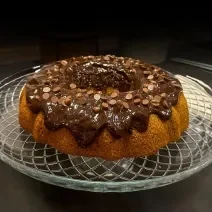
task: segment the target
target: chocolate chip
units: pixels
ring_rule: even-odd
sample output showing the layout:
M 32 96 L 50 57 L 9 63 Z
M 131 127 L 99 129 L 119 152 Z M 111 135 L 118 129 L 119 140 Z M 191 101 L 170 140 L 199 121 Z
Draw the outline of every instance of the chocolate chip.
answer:
M 148 99 L 144 99 L 142 102 L 143 105 L 148 105 L 149 104 L 149 100 Z
M 94 93 L 94 91 L 92 90 L 90 90 L 86 92 L 88 93 L 86 94 L 90 95 Z
M 73 61 L 72 64 L 73 66 L 77 66 L 79 63 L 79 61 Z
M 65 66 L 69 63 L 65 60 L 62 60 L 61 63 L 64 67 Z
M 49 69 L 46 73 L 49 75 L 51 75 L 51 71 Z
M 98 101 L 98 99 L 99 101 L 101 97 L 100 94 L 95 94 L 94 97 L 94 99 Z
M 43 90 L 43 92 L 47 93 L 50 92 L 51 88 L 50 90 L 50 87 L 44 87 Z
M 152 71 L 155 73 L 159 72 L 161 70 L 158 68 L 156 68 Z
M 103 100 L 107 100 L 109 98 L 105 95 L 101 95 L 101 99 Z
M 136 98 L 135 100 L 134 98 L 134 104 L 140 104 L 141 100 L 140 98 Z
M 79 93 L 81 93 L 83 91 L 79 88 L 78 87 L 76 91 Z
M 62 68 L 60 68 L 60 73 L 63 74 L 65 73 L 65 70 Z
M 43 99 L 47 100 L 49 97 L 50 96 L 49 93 L 44 93 L 42 96 Z
M 137 94 L 132 98 L 136 99 L 137 98 L 141 98 L 141 95 L 139 94 Z
M 119 105 L 123 105 L 123 102 L 121 100 L 117 100 L 117 104 Z
M 81 89 L 81 92 L 84 93 L 88 90 L 86 89 Z
M 143 86 L 144 87 L 148 87 L 148 83 L 144 83 Z
M 64 107 L 68 106 L 65 101 L 65 98 L 60 98 L 60 100 L 59 98 L 57 102 L 59 103 L 59 104 L 64 106 Z
M 76 84 L 72 83 L 71 82 L 70 87 L 71 89 L 75 89 L 76 88 Z
M 59 66 L 58 68 L 54 68 L 54 72 L 58 72 L 59 70 Z
M 154 75 L 154 78 L 156 78 L 160 75 L 157 73 L 152 74 Z
M 136 73 L 136 69 L 132 69 L 131 71 L 130 69 L 130 73 L 131 73 L 135 74 Z
M 82 105 L 86 104 L 86 100 L 84 98 L 80 98 L 80 100 L 79 98 L 77 102 Z
M 51 102 L 53 103 L 57 103 L 58 102 L 58 98 L 56 96 L 52 96 L 54 97 L 51 97 Z
M 65 98 L 66 97 L 62 97 L 58 99 L 58 103 L 60 104 L 66 104 L 64 102 Z M 65 105 L 65 106 L 66 106 L 67 105 Z
M 160 102 L 161 98 L 161 96 L 158 95 L 154 96 L 155 103 L 156 102 Z
M 148 95 L 149 99 L 152 100 L 153 100 L 153 96 L 152 95 Z
M 52 82 L 58 82 L 59 80 L 55 78 L 56 79 L 52 79 Z
M 165 93 L 161 93 L 161 97 L 164 98 L 168 95 Z
M 102 105 L 104 109 L 108 109 L 108 103 L 104 102 L 103 101 Z
M 109 102 L 110 105 L 115 105 L 116 104 L 116 100 L 115 99 L 111 99 Z
M 129 104 L 127 102 L 123 102 L 123 104 L 124 108 L 129 109 Z
M 149 71 L 144 71 L 143 73 L 146 75 L 150 75 L 152 73 Z
M 54 65 L 54 69 L 59 69 L 59 66 L 58 65 Z
M 144 93 L 148 93 L 149 89 L 148 91 L 148 88 L 143 88 L 143 91 Z
M 67 100 L 65 99 L 67 98 L 63 97 L 61 99 L 61 104 L 66 107 L 67 106 L 69 106 L 64 102 Z
M 118 94 L 117 92 L 113 92 L 111 95 L 111 98 L 115 98 L 119 95 Z
M 66 105 L 69 106 L 71 102 L 72 97 L 71 96 L 67 96 L 64 102 L 65 102 Z
M 93 107 L 93 111 L 97 113 L 100 111 L 100 107 L 96 106 L 97 107 Z
M 71 67 L 69 67 L 67 71 L 72 72 L 73 71 Z
M 154 86 L 150 84 L 149 86 L 148 84 L 148 90 L 152 91 L 154 88 Z
M 118 96 L 119 94 L 120 93 L 118 89 L 114 89 L 113 92 L 117 93 Z
M 132 94 L 130 93 L 126 95 L 125 98 L 125 99 L 130 100 L 133 98 Z
M 82 93 L 77 93 L 76 96 L 77 98 L 81 98 L 82 97 Z
M 53 87 L 53 92 L 56 92 L 60 91 L 60 87 L 58 86 L 54 88 Z
M 152 102 L 152 105 L 156 107 L 159 107 L 160 104 L 157 102 Z
M 147 78 L 150 80 L 151 80 L 155 77 L 153 75 L 149 75 Z
M 131 65 L 131 61 L 129 59 L 127 62 L 126 60 L 125 67 L 125 68 L 129 68 Z
M 107 54 L 105 57 L 104 55 L 104 60 L 108 61 L 109 59 L 110 61 L 110 58 Z
M 146 63 L 146 67 L 147 71 L 152 71 L 152 67 L 147 64 Z

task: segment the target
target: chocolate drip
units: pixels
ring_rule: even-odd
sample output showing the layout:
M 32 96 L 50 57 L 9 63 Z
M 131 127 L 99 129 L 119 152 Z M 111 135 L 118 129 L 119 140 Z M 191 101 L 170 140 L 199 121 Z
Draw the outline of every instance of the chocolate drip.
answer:
M 145 131 L 147 129 L 148 119 L 148 112 L 146 111 L 147 112 L 141 111 L 136 111 L 134 115 L 132 117 L 131 126 L 132 130 L 133 128 L 139 131 L 140 132 Z
M 125 110 L 123 111 L 117 111 L 113 110 L 113 111 L 108 112 L 107 119 L 107 128 L 114 138 L 118 139 L 124 136 L 127 136 L 130 132 L 131 116 L 130 112 Z
M 171 117 L 171 107 L 177 104 L 179 94 L 182 89 L 179 81 L 158 67 L 144 63 L 140 61 L 129 58 L 125 58 L 112 56 L 89 56 L 85 57 L 71 58 L 67 60 L 58 61 L 43 67 L 40 72 L 36 73 L 27 81 L 26 88 L 26 96 L 31 110 L 35 113 L 43 111 L 45 119 L 43 124 L 50 130 L 55 130 L 63 127 L 67 127 L 81 147 L 85 147 L 94 142 L 100 132 L 106 128 L 111 134 L 116 139 L 127 136 L 135 129 L 141 132 L 147 129 L 150 114 L 157 114 L 161 119 L 166 120 Z

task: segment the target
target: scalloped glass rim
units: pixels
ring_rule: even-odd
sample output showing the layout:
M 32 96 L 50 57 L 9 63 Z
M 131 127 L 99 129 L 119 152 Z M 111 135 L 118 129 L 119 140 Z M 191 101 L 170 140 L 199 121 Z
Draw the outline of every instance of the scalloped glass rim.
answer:
M 150 179 L 130 181 L 120 182 L 115 182 L 89 181 L 76 179 L 53 175 L 52 174 L 43 172 L 39 170 L 34 169 L 30 167 L 27 167 L 11 159 L 7 156 L 1 152 L 1 145 L 0 148 L 0 159 L 5 163 L 24 174 L 33 178 L 41 181 L 47 183 L 63 187 L 78 190 L 90 191 L 97 192 L 128 192 L 140 190 L 150 189 L 167 185 L 184 179 L 196 173 L 206 167 L 212 163 L 212 154 L 211 152 L 203 158 L 201 162 L 197 166 L 172 175 L 165 176 L 159 177 L 155 179 Z M 0 90 L 8 83 L 14 80 L 21 78 L 23 74 L 30 74 L 35 71 L 39 71 L 41 65 L 29 68 L 28 68 L 9 76 L 1 81 L 0 82 Z M 206 92 L 205 90 L 205 94 L 210 95 Z

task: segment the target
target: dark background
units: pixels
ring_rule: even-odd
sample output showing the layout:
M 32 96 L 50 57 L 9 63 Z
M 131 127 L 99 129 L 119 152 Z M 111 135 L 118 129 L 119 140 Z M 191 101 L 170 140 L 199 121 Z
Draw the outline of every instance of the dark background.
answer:
M 161 66 L 174 73 L 187 74 L 202 80 L 212 87 L 212 76 L 210 71 L 181 64 L 171 61 L 171 57 L 181 57 L 207 63 L 212 65 L 212 25 L 209 21 L 211 13 L 200 14 L 200 9 L 189 13 L 176 8 L 156 11 L 140 7 L 139 13 L 130 14 L 126 11 L 119 15 L 113 16 L 111 11 L 101 11 L 83 18 L 81 13 L 77 16 L 73 14 L 62 18 L 58 13 L 56 17 L 48 17 L 37 19 L 30 17 L 1 19 L 0 40 L 0 80 L 13 73 L 34 65 L 44 63 L 71 56 L 94 54 L 113 54 L 138 58 Z M 45 212 L 74 211 L 156 211 L 170 212 L 175 211 L 181 211 L 210 212 L 212 207 L 212 170 L 211 165 L 199 173 L 183 181 L 164 187 L 151 190 L 120 194 L 114 193 L 106 194 L 69 190 L 39 182 L 17 172 L 0 161 L 0 211 L 4 212 L 17 211 L 28 212 L 41 211 Z M 106 16 L 108 20 L 99 19 Z

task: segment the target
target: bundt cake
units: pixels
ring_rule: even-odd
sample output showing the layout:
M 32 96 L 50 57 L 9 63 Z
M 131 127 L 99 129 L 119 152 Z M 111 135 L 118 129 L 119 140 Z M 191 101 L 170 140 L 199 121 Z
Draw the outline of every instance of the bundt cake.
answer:
M 115 160 L 127 157 L 133 157 L 148 156 L 155 153 L 160 148 L 166 145 L 170 142 L 177 141 L 180 137 L 183 131 L 187 129 L 189 122 L 188 106 L 183 91 L 181 84 L 178 80 L 161 68 L 135 59 L 124 57 L 118 57 L 111 55 L 104 55 L 102 56 L 88 56 L 74 57 L 43 65 L 40 71 L 35 73 L 29 77 L 20 94 L 19 113 L 19 122 L 22 128 L 31 133 L 36 142 L 47 144 L 55 148 L 60 152 L 77 156 L 99 157 L 108 160 Z

